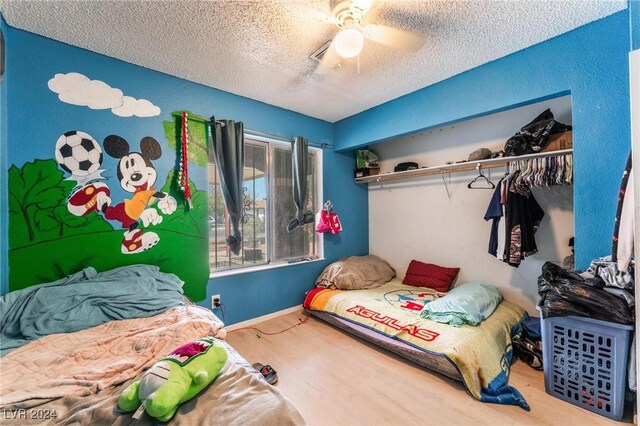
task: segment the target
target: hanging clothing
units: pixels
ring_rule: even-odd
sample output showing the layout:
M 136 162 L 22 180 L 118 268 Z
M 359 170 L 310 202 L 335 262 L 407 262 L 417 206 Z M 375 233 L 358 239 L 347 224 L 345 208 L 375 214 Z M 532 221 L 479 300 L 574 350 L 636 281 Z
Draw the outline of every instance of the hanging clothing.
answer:
M 632 155 L 630 152 L 623 175 L 619 195 L 618 204 L 614 228 L 612 251 L 612 261 L 617 263 L 617 267 L 619 271 L 627 271 L 633 254 L 634 238 L 634 185 L 632 173 Z
M 491 229 L 488 249 L 488 253 L 493 256 L 497 256 L 498 250 L 498 230 L 500 221 L 503 215 L 503 210 L 501 202 L 501 185 L 503 180 L 501 179 L 498 183 L 491 199 L 484 217 L 484 221 L 492 220 L 492 225 Z
M 535 186 L 539 187 L 566 184 L 572 184 L 572 154 L 532 158 L 508 162 L 508 170 L 516 169 L 512 172 L 508 172 L 499 182 L 493 194 L 484 217 L 485 221 L 492 220 L 488 251 L 492 255 L 516 268 L 525 257 L 535 254 L 538 250 L 534 235 L 544 216 L 544 212 L 531 193 L 531 187 Z M 624 229 L 630 226 L 626 225 Z
M 505 244 L 505 253 L 506 261 L 510 266 L 518 267 L 522 260 L 526 257 L 536 253 L 538 251 L 534 235 L 538 228 L 544 216 L 544 212 L 535 199 L 529 186 L 523 183 L 518 183 L 517 178 L 513 178 L 510 185 L 505 206 L 506 235 Z
M 506 228 L 506 220 L 501 220 L 498 225 L 498 243 L 496 256 L 498 260 L 503 261 L 505 260 L 505 250 Z M 501 208 L 503 218 L 505 215 L 506 189 L 508 186 L 508 181 L 509 177 L 508 176 L 502 180 L 499 186 L 500 188 L 501 199 L 500 200 Z

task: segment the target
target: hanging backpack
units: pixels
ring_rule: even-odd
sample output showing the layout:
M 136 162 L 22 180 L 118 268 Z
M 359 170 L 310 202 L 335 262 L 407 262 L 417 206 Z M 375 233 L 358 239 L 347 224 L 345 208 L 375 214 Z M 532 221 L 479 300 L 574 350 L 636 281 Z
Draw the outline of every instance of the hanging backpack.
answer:
M 327 201 L 323 209 L 319 211 L 316 215 L 316 231 L 319 233 L 331 232 L 333 234 L 337 234 L 342 231 L 342 227 L 339 219 L 337 213 L 334 212 L 330 201 Z

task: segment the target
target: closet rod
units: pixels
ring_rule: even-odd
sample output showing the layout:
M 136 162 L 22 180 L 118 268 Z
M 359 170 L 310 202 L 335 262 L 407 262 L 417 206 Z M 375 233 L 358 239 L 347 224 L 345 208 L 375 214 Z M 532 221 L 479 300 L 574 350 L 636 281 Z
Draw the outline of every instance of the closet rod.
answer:
M 537 153 L 511 157 L 503 157 L 443 165 L 426 167 L 418 169 L 396 172 L 392 172 L 357 178 L 354 181 L 359 184 L 376 183 L 393 180 L 408 179 L 417 177 L 437 175 L 447 173 L 451 173 L 477 170 L 478 168 L 487 169 L 504 167 L 508 164 L 514 162 L 537 158 L 552 157 L 567 155 L 572 155 L 573 149 L 560 150 Z
M 259 131 L 247 128 L 244 128 L 245 133 L 248 133 L 249 135 L 260 136 L 268 138 L 275 139 L 286 142 L 292 142 L 293 139 L 284 137 L 277 135 Z M 201 122 L 206 124 L 210 123 L 210 120 L 204 117 L 194 114 L 188 113 L 188 118 L 194 121 Z M 322 142 L 318 142 L 308 141 L 309 145 L 323 149 L 324 148 L 333 148 L 335 145 Z M 175 112 L 171 114 L 175 118 L 181 118 L 181 112 Z M 222 120 L 216 120 L 216 123 L 222 123 Z

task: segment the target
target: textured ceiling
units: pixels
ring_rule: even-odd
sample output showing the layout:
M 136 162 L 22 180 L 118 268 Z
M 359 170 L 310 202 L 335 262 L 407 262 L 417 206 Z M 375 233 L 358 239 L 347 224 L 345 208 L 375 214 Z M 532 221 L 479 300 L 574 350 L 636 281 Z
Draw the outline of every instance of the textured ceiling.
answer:
M 417 53 L 405 53 L 366 40 L 360 59 L 360 74 L 355 59 L 344 60 L 341 67 L 323 75 L 314 72 L 318 63 L 307 57 L 337 32 L 337 28 L 322 18 L 330 14 L 329 0 L 289 1 L 283 0 L 227 1 L 16 1 L 0 0 L 0 9 L 9 25 L 129 62 L 308 115 L 333 122 L 527 47 L 626 8 L 625 0 L 537 0 L 503 1 L 489 0 L 457 1 L 375 0 L 365 19 L 366 23 L 386 24 L 422 34 L 427 44 Z

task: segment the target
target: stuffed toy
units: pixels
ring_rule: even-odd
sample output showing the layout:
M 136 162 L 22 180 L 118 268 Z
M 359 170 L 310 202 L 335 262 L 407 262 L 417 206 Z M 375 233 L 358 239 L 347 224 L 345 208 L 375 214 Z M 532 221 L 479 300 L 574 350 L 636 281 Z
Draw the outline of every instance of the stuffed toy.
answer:
M 128 386 L 118 400 L 118 407 L 123 412 L 129 412 L 137 410 L 133 417 L 137 419 L 146 411 L 149 415 L 163 422 L 170 420 L 174 415 L 180 405 L 196 395 L 215 379 L 227 361 L 228 355 L 225 347 L 211 337 L 206 337 L 181 346 L 173 351 L 166 357 L 157 362 L 145 373 L 141 379 Z

